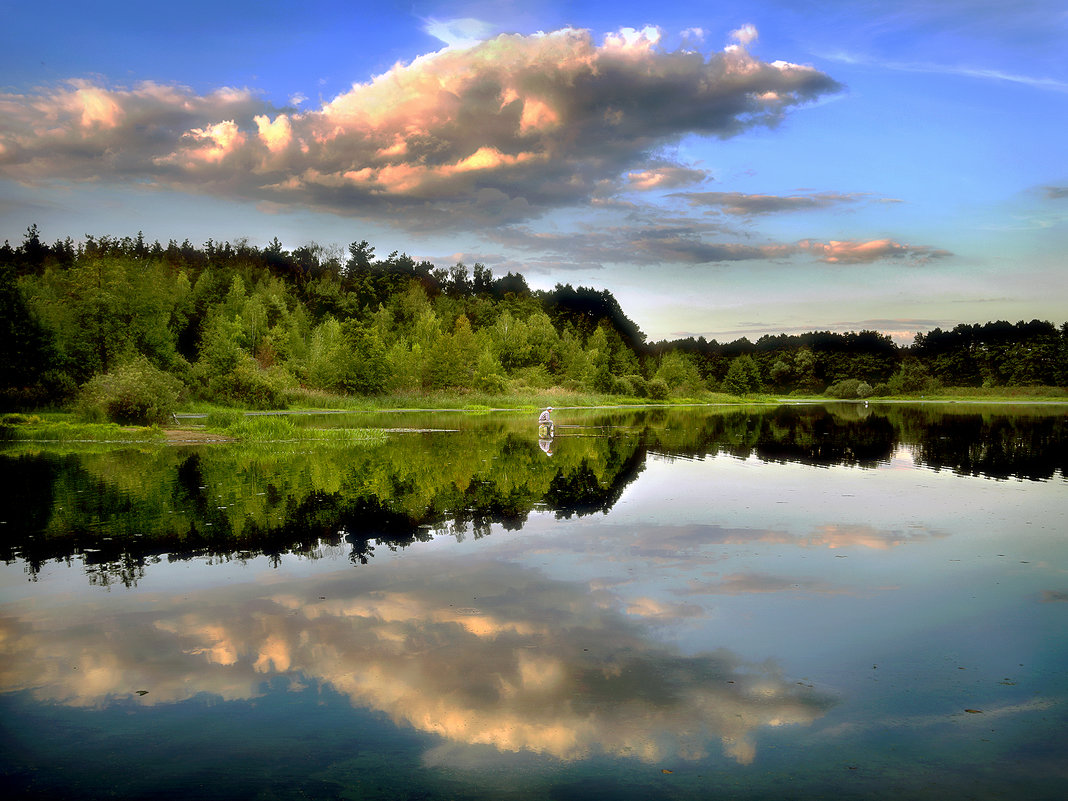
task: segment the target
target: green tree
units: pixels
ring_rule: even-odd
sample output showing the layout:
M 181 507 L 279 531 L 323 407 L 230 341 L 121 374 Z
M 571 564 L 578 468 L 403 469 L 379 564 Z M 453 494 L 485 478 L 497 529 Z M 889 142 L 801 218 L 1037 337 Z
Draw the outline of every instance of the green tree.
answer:
M 887 389 L 894 394 L 912 393 L 931 390 L 937 387 L 938 381 L 932 377 L 928 369 L 918 359 L 906 359 L 901 364 L 897 372 L 887 382 Z
M 754 359 L 748 355 L 741 355 L 732 360 L 721 386 L 723 391 L 735 395 L 744 395 L 762 391 L 763 386 L 758 367 Z
M 686 395 L 692 395 L 704 389 L 704 383 L 697 368 L 689 354 L 678 351 L 669 351 L 662 356 L 660 364 L 654 376 L 665 384 L 671 393 Z
M 0 263 L 0 403 L 8 406 L 43 402 L 49 390 L 48 374 L 57 368 L 55 350 L 51 333 L 42 326 L 31 311 L 20 290 L 13 265 Z

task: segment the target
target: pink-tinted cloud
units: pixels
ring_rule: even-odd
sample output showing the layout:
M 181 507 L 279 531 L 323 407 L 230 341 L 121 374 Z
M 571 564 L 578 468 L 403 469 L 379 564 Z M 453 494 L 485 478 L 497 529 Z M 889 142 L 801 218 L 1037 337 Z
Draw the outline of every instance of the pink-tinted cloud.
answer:
M 840 88 L 830 77 L 808 66 L 757 60 L 744 48 L 756 33 L 735 33 L 738 43 L 711 55 L 661 49 L 658 29 L 623 29 L 597 44 L 588 31 L 569 29 L 531 36 L 505 35 L 468 47 L 451 47 L 397 66 L 311 110 L 275 109 L 248 90 L 223 89 L 203 96 L 183 87 L 144 83 L 131 88 L 116 88 L 80 80 L 32 94 L 0 94 L 0 176 L 23 181 L 147 181 L 178 189 L 310 207 L 348 215 L 387 216 L 406 211 L 410 225 L 475 227 L 532 218 L 547 210 L 585 201 L 615 186 L 630 184 L 631 188 L 676 187 L 704 175 L 679 165 L 644 166 L 651 151 L 686 134 L 731 137 L 753 126 L 774 124 L 791 109 Z
M 627 188 L 634 190 L 643 191 L 658 189 L 669 189 L 701 182 L 707 179 L 706 171 L 685 167 L 669 166 L 667 167 L 654 167 L 628 172 L 626 176 Z
M 915 263 L 925 263 L 933 259 L 953 255 L 948 251 L 928 246 L 918 246 L 899 243 L 889 239 L 866 241 L 842 241 L 816 242 L 808 239 L 797 244 L 799 249 L 817 255 L 822 262 L 842 264 L 863 264 L 879 261 L 903 259 Z
M 672 263 L 696 265 L 753 261 L 781 261 L 808 255 L 830 264 L 859 265 L 896 260 L 911 264 L 922 264 L 934 259 L 952 255 L 947 251 L 933 247 L 904 244 L 887 239 L 868 241 L 837 241 L 821 242 L 809 239 L 794 243 L 771 243 L 757 244 L 724 240 L 727 232 L 714 225 L 677 220 L 658 225 L 652 221 L 627 227 L 603 228 L 572 233 L 538 233 L 517 225 L 503 228 L 493 233 L 494 239 L 504 245 L 545 253 L 553 253 L 586 263 Z
M 226 88 L 201 96 L 187 88 L 146 82 L 129 89 L 109 89 L 78 79 L 65 84 L 33 95 L 0 94 L 0 176 L 31 183 L 49 180 L 71 181 L 147 179 L 164 182 L 206 180 L 205 191 L 225 176 L 248 164 L 243 156 L 252 138 L 239 121 L 249 121 L 269 108 L 250 91 Z M 215 166 L 206 177 L 199 168 L 206 160 Z

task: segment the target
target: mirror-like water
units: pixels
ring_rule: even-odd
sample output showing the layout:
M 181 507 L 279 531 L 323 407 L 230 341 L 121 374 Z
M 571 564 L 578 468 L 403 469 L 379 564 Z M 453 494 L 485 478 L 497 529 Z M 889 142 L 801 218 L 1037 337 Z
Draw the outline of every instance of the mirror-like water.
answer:
M 436 413 L 308 417 L 301 424 L 400 428 L 382 443 L 219 445 L 144 448 L 7 446 L 0 451 L 2 555 L 0 574 L 0 783 L 20 797 L 141 798 L 825 798 L 1061 798 L 1068 776 L 1061 743 L 1068 732 L 1068 421 L 1064 408 L 844 405 L 751 409 L 557 410 L 557 437 L 541 443 L 529 415 Z

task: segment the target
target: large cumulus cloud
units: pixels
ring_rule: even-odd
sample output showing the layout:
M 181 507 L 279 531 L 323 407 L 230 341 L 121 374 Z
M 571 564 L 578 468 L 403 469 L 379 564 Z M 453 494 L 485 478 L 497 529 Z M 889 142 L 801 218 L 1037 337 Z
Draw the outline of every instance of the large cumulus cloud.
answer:
M 734 36 L 738 43 L 710 55 L 661 49 L 656 29 L 624 30 L 596 43 L 589 31 L 568 29 L 533 36 L 503 35 L 467 48 L 450 48 L 396 66 L 313 110 L 273 108 L 251 91 L 227 89 L 201 96 L 186 88 L 147 83 L 120 89 L 80 80 L 32 94 L 0 94 L 0 175 L 28 182 L 54 179 L 152 182 L 185 190 L 299 205 L 348 215 L 383 216 L 406 211 L 408 227 L 481 226 L 532 218 L 550 209 L 586 201 L 607 186 L 678 181 L 683 172 L 645 173 L 647 158 L 658 148 L 687 134 L 729 138 L 753 126 L 774 124 L 792 108 L 839 89 L 837 82 L 812 67 L 754 58 L 744 46 L 752 37 Z

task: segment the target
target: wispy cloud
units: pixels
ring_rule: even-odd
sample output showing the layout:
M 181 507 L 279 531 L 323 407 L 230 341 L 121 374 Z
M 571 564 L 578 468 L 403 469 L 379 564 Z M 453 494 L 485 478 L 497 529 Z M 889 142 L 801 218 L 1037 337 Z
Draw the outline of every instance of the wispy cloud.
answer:
M 505 226 L 490 234 L 493 240 L 504 246 L 531 251 L 556 254 L 563 258 L 597 264 L 614 263 L 662 264 L 673 263 L 696 265 L 733 262 L 774 261 L 779 262 L 799 256 L 808 256 L 831 265 L 861 265 L 890 262 L 916 266 L 953 255 L 949 251 L 928 245 L 913 245 L 888 239 L 819 241 L 808 239 L 797 242 L 756 244 L 724 240 L 718 227 L 680 220 L 666 223 L 631 224 L 625 227 L 603 227 L 573 232 L 538 232 L 524 226 Z
M 673 195 L 685 200 L 692 206 L 716 209 L 725 214 L 740 216 L 748 216 L 798 211 L 821 210 L 837 206 L 850 205 L 873 199 L 871 195 L 864 193 L 836 193 L 832 192 L 790 195 L 750 194 L 735 192 L 686 192 Z M 884 199 L 880 202 L 900 202 Z
M 658 189 L 669 189 L 699 183 L 708 179 L 708 172 L 699 169 L 675 166 L 664 166 L 632 171 L 626 174 L 626 188 L 639 191 L 644 191 Z
M 494 32 L 493 26 L 479 19 L 469 18 L 443 20 L 431 18 L 425 21 L 424 30 L 433 37 L 441 41 L 451 48 L 467 48 L 475 46 L 491 37 Z
M 862 264 L 890 260 L 900 260 L 915 264 L 925 264 L 934 259 L 947 257 L 952 255 L 949 251 L 924 245 L 913 245 L 900 243 L 889 239 L 866 241 L 841 241 L 819 242 L 808 240 L 798 243 L 798 249 L 816 254 L 821 261 L 836 264 Z
M 807 579 L 794 579 L 768 575 L 747 573 L 748 574 L 731 574 L 714 583 L 693 585 L 685 594 L 690 596 L 722 594 L 727 595 L 782 593 L 829 594 L 849 594 L 851 590 L 824 582 Z
M 1068 92 L 1068 82 L 1048 77 L 1039 77 L 1019 74 L 996 69 L 965 65 L 942 64 L 931 62 L 886 60 L 846 51 L 838 51 L 824 54 L 825 58 L 838 62 L 872 67 L 901 72 L 949 75 L 985 80 L 1020 84 L 1039 89 L 1060 92 Z
M 950 328 L 956 323 L 955 319 L 904 319 L 874 319 L 840 320 L 829 323 L 822 319 L 803 324 L 768 321 L 743 321 L 726 330 L 682 330 L 669 332 L 671 338 L 703 337 L 725 342 L 745 338 L 756 338 L 770 332 L 785 334 L 803 334 L 815 331 L 831 331 L 840 333 L 864 331 L 875 331 L 891 337 L 898 344 L 907 345 L 913 342 L 917 333 L 927 332 L 937 327 Z M 820 540 L 813 536 L 809 541 L 812 545 Z

